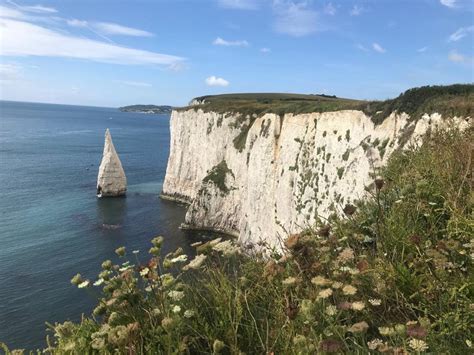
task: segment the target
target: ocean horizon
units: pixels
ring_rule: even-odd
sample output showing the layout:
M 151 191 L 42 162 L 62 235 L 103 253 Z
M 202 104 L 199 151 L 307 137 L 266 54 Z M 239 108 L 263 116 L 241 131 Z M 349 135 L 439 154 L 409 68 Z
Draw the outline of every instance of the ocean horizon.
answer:
M 37 349 L 45 347 L 46 322 L 80 321 L 81 315 L 92 311 L 98 292 L 89 295 L 70 284 L 70 280 L 77 272 L 94 281 L 104 259 L 117 259 L 113 251 L 120 246 L 125 246 L 129 252 L 139 250 L 138 257 L 140 262 L 147 261 L 151 239 L 159 234 L 165 237 L 163 253 L 182 247 L 188 253 L 192 253 L 191 243 L 200 238 L 200 234 L 181 231 L 179 227 L 184 218 L 185 210 L 183 206 L 159 198 L 165 174 L 169 150 L 169 114 L 157 115 L 123 112 L 115 108 L 5 101 L 0 101 L 0 147 L 2 164 L 0 170 L 0 245 L 0 339 L 11 348 Z M 102 152 L 106 127 L 110 129 L 114 143 L 127 176 L 128 189 L 126 198 L 100 199 L 96 198 L 96 180 Z

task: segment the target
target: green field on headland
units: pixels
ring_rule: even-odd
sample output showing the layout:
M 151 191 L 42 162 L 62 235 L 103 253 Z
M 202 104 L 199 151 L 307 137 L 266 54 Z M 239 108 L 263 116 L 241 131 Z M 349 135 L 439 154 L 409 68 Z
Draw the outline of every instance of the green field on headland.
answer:
M 179 109 L 201 109 L 206 112 L 231 113 L 238 113 L 244 116 L 249 115 L 262 115 L 266 113 L 273 113 L 282 115 L 288 113 L 298 114 L 316 112 L 326 112 L 342 110 L 360 110 L 372 117 L 375 122 L 379 123 L 394 111 L 404 112 L 417 119 L 424 113 L 438 113 L 450 116 L 471 116 L 474 112 L 474 84 L 457 84 L 448 86 L 425 86 L 408 90 L 396 98 L 383 101 L 372 101 L 356 100 L 325 95 L 311 95 L 276 93 L 249 93 L 202 96 L 194 99 L 205 103 L 195 106 L 189 106 Z

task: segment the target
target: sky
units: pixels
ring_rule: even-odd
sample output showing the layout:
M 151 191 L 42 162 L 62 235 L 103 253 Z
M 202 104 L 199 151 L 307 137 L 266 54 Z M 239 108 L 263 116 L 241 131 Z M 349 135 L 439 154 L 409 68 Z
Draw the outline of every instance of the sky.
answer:
M 132 104 L 185 105 L 194 97 L 211 94 L 238 92 L 284 92 L 326 94 L 359 99 L 384 99 L 398 96 L 403 91 L 416 86 L 474 82 L 474 0 L 305 0 L 49 0 L 0 0 L 0 99 L 8 100 L 115 107 Z

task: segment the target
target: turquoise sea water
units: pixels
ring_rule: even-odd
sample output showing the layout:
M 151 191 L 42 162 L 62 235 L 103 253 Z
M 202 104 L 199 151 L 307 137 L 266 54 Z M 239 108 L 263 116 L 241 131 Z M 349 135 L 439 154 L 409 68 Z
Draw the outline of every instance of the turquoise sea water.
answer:
M 138 249 L 140 258 L 145 262 L 152 237 L 162 234 L 165 238 L 164 253 L 173 250 L 180 246 L 191 252 L 189 245 L 201 236 L 181 232 L 178 227 L 184 218 L 184 208 L 176 204 L 160 200 L 158 196 L 164 179 L 169 147 L 169 115 L 150 115 L 120 112 L 116 109 L 0 101 L 0 339 L 11 347 L 32 348 L 45 346 L 45 322 L 79 320 L 82 313 L 91 312 L 95 300 L 85 292 L 70 285 L 70 278 L 79 271 L 84 277 L 95 278 L 103 260 L 114 257 L 114 249 L 123 245 L 130 251 Z M 128 193 L 126 198 L 97 200 L 95 185 L 103 147 L 105 128 L 110 128 L 114 143 L 119 154 L 128 179 Z

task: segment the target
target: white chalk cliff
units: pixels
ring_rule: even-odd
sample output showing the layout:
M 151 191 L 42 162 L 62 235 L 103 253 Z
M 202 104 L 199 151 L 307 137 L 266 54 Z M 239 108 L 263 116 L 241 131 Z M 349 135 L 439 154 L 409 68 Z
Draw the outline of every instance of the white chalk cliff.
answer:
M 127 182 L 125 173 L 120 160 L 113 144 L 112 137 L 108 128 L 105 133 L 105 140 L 102 160 L 99 169 L 97 184 L 97 195 L 100 197 L 116 197 L 125 195 L 127 188 Z
M 418 142 L 420 137 L 435 126 L 447 124 L 448 120 L 443 119 L 439 114 L 425 115 L 419 120 L 410 120 L 408 115 L 393 113 L 377 126 L 363 112 L 352 110 L 279 116 L 275 114 L 266 114 L 260 117 L 246 117 L 245 121 L 239 120 L 239 115 L 208 112 L 196 107 L 181 111 L 173 111 L 170 124 L 171 136 L 170 153 L 162 196 L 189 203 L 184 226 L 196 229 L 214 230 L 236 235 L 242 243 L 256 243 L 262 240 L 276 248 L 289 233 L 298 232 L 314 223 L 318 216 L 326 217 L 334 212 L 340 213 L 345 205 L 361 198 L 366 194 L 365 187 L 372 183 L 371 175 L 397 148 Z M 454 119 L 461 124 L 467 124 L 465 119 Z

